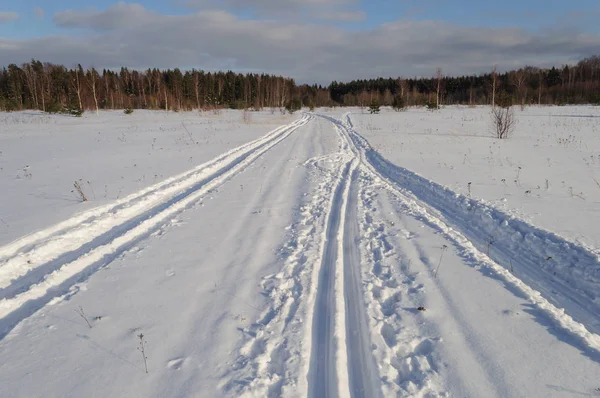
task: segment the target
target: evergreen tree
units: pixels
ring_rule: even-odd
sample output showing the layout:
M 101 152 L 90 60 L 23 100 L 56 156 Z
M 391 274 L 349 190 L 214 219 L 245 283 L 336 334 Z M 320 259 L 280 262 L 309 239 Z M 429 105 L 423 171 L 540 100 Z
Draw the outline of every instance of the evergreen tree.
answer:
M 380 112 L 380 105 L 378 100 L 377 99 L 373 99 L 368 109 L 370 114 L 379 114 Z

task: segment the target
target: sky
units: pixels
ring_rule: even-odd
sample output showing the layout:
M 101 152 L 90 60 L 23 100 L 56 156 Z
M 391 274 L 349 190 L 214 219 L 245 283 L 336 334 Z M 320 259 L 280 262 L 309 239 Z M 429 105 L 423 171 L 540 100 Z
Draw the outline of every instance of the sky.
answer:
M 600 3 L 596 0 L 505 0 L 499 3 L 480 0 L 152 0 L 133 2 L 99 0 L 92 2 L 69 0 L 0 0 L 0 66 L 24 63 L 33 58 L 72 67 L 79 63 L 86 67 L 143 69 L 151 67 L 275 73 L 295 78 L 298 82 L 326 84 L 333 80 L 341 81 L 382 76 L 433 76 L 439 66 L 445 75 L 460 75 L 486 72 L 495 66 L 501 71 L 529 65 L 542 67 L 572 63 L 592 55 L 600 55 Z

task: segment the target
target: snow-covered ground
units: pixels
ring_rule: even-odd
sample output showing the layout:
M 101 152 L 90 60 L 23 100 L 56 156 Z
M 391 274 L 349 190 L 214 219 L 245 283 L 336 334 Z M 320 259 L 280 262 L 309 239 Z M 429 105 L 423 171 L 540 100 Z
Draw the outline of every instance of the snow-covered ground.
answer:
M 510 139 L 500 140 L 493 138 L 489 107 L 448 107 L 434 113 L 421 108 L 411 108 L 399 114 L 389 109 L 384 109 L 380 115 L 369 115 L 366 110 L 354 109 L 352 113 L 355 126 L 384 157 L 393 162 L 464 195 L 470 194 L 473 198 L 482 199 L 503 210 L 570 239 L 599 248 L 598 220 L 592 214 L 600 215 L 600 106 L 565 106 L 560 107 L 527 107 L 523 112 L 515 106 L 516 128 Z
M 86 113 L 80 118 L 31 112 L 0 113 L 0 185 L 4 194 L 0 195 L 0 244 L 5 244 L 26 234 L 61 221 L 80 211 L 116 200 L 192 168 L 230 149 L 261 136 L 267 131 L 293 120 L 294 116 L 282 116 L 278 110 L 273 116 L 270 112 L 253 112 L 247 120 L 239 111 L 204 112 L 200 114 L 196 112 L 169 113 L 137 110 L 129 116 L 119 112 Z M 75 181 L 79 181 L 91 202 L 83 204 L 73 192 Z
M 503 142 L 488 137 L 486 108 L 447 108 L 435 113 L 415 109 L 370 116 L 359 110 L 318 110 L 313 114 L 253 113 L 250 124 L 235 110 L 219 114 L 103 113 L 79 119 L 21 113 L 0 115 L 1 218 L 0 283 L 0 396 L 33 397 L 94 396 L 403 397 L 467 396 L 488 397 L 552 397 L 600 395 L 600 265 L 597 223 L 600 193 L 600 111 L 588 106 L 518 110 L 519 125 L 513 138 Z M 82 203 L 69 191 L 80 177 L 91 201 Z

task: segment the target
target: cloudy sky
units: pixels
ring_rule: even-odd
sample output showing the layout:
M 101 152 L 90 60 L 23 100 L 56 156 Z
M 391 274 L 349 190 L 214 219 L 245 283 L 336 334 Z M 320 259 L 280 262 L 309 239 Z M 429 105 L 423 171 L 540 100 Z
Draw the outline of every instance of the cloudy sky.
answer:
M 101 68 L 118 68 L 176 67 L 211 70 L 229 69 L 245 72 L 268 72 L 294 77 L 300 82 L 316 83 L 381 76 L 432 76 L 438 66 L 448 75 L 484 72 L 496 64 L 500 70 L 527 65 L 545 66 L 575 62 L 584 57 L 600 53 L 600 5 L 597 0 L 506 0 L 499 2 L 476 0 L 143 0 L 136 2 L 94 1 L 93 7 L 76 0 L 0 0 L 0 66 L 25 62 L 32 58 L 72 66 L 79 64 Z

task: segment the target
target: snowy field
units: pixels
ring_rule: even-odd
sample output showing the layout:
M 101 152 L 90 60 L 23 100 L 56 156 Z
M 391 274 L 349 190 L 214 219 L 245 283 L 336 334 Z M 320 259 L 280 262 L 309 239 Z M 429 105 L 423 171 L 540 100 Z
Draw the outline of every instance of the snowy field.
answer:
M 279 111 L 273 115 L 269 112 L 252 113 L 246 121 L 242 113 L 235 111 L 192 113 L 137 111 L 130 116 L 119 112 L 102 112 L 99 117 L 90 111 L 81 118 L 30 112 L 0 113 L 0 185 L 5 193 L 0 198 L 0 244 L 5 244 L 26 234 L 61 221 L 87 208 L 109 203 L 192 168 L 228 150 L 259 137 L 267 131 L 293 120 L 293 116 L 282 116 Z M 80 181 L 85 193 L 90 199 L 90 203 L 81 203 L 77 195 L 72 193 L 74 181 Z
M 469 182 L 471 198 L 481 199 L 502 210 L 575 241 L 598 248 L 600 244 L 598 221 L 593 215 L 600 215 L 600 107 L 565 107 L 529 107 L 522 111 L 515 107 L 517 124 L 511 140 L 498 140 L 493 138 L 488 108 L 450 107 L 438 112 L 430 112 L 423 109 L 411 109 L 399 115 L 391 110 L 372 116 L 365 111 L 355 110 L 354 120 L 357 128 L 386 159 L 447 187 L 460 194 L 469 195 Z
M 0 114 L 0 397 L 132 396 L 149 397 L 547 397 L 600 396 L 600 144 L 600 109 L 592 107 L 533 107 L 517 113 L 518 124 L 512 138 L 503 142 L 490 137 L 489 108 L 449 107 L 434 113 L 420 109 L 369 115 L 358 109 L 323 109 L 291 116 L 268 112 L 175 113 L 151 112 L 86 114 L 83 119 L 27 113 Z M 89 200 L 84 202 L 72 191 L 77 180 Z

